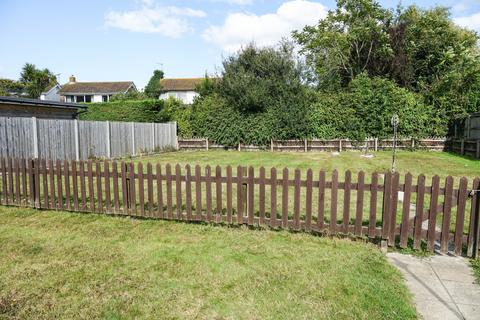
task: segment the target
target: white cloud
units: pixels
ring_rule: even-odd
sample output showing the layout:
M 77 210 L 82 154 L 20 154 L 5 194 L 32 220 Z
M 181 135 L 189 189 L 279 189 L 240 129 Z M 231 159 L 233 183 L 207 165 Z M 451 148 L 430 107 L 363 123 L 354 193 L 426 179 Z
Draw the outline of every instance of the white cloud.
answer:
M 135 32 L 152 33 L 158 33 L 164 36 L 174 38 L 178 38 L 185 34 L 193 30 L 187 18 L 201 18 L 207 16 L 204 11 L 189 8 L 172 6 L 162 7 L 154 6 L 154 0 L 141 0 L 143 6 L 139 9 L 125 12 L 111 11 L 106 14 L 105 19 L 105 25 L 109 27 L 113 27 L 127 30 Z
M 289 36 L 293 30 L 301 29 L 306 25 L 311 25 L 316 23 L 327 15 L 327 8 L 320 3 L 304 0 L 295 0 L 286 2 L 280 6 L 276 12 L 259 16 L 251 13 L 235 13 L 228 15 L 222 26 L 211 26 L 204 31 L 203 36 L 206 41 L 219 45 L 226 51 L 233 51 L 238 50 L 241 46 L 253 41 L 259 46 L 273 45 L 283 37 Z
M 253 4 L 254 0 L 211 0 L 214 2 L 225 2 L 230 4 L 239 5 L 249 5 Z
M 454 22 L 460 26 L 475 30 L 476 31 L 480 32 L 480 11 L 469 16 L 454 18 Z

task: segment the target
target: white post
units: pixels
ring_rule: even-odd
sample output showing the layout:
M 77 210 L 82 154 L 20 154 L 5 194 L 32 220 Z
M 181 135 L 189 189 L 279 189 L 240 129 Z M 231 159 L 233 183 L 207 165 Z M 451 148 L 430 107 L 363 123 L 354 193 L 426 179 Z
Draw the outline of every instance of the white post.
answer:
M 206 139 L 206 151 L 210 150 L 209 149 L 209 141 L 207 137 Z
M 304 140 L 304 151 L 307 152 L 308 152 L 308 145 L 306 137 Z
M 337 151 L 342 152 L 342 139 L 339 139 L 338 144 L 339 142 L 339 150 Z
M 272 153 L 274 151 L 273 140 L 272 138 L 271 140 L 271 144 L 270 142 L 271 146 L 270 147 Z
M 76 118 L 74 121 L 74 130 L 75 148 L 75 157 L 76 161 L 78 161 L 80 160 L 79 147 L 79 130 L 78 121 Z
M 131 122 L 131 127 L 132 143 L 132 155 L 134 156 L 136 155 L 135 138 L 135 126 L 134 122 Z
M 37 119 L 36 117 L 32 117 L 32 121 L 33 139 L 33 148 L 34 158 L 38 158 L 39 157 L 38 142 L 38 134 L 37 123 Z
M 106 121 L 106 138 L 107 154 L 107 158 L 111 159 L 111 145 L 110 128 L 110 122 L 108 121 Z
M 374 138 L 374 150 L 375 152 L 378 151 L 378 138 Z

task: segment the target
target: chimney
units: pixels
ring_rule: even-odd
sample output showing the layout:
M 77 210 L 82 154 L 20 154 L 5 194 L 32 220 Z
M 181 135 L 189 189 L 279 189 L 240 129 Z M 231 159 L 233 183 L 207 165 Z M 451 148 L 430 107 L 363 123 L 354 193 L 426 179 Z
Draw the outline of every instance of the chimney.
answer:
M 75 83 L 76 81 L 76 80 L 75 76 L 71 75 L 69 78 L 69 83 Z

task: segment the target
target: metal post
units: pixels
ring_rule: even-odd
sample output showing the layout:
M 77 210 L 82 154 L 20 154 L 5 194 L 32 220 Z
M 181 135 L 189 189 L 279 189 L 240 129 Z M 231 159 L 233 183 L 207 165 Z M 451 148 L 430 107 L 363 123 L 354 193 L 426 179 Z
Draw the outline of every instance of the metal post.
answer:
M 38 158 L 39 157 L 38 140 L 38 134 L 37 123 L 37 119 L 36 117 L 32 117 L 32 121 L 33 139 L 33 148 L 34 158 Z

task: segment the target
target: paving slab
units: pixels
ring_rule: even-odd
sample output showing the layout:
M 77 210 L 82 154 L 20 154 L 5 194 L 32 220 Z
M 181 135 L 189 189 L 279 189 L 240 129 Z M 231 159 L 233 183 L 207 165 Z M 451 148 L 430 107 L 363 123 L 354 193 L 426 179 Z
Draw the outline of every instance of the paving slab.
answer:
M 457 319 L 480 320 L 480 286 L 475 281 L 474 275 L 467 259 L 459 257 L 436 255 L 426 258 L 418 257 L 396 253 L 388 253 L 387 256 L 389 261 L 401 271 L 404 276 L 407 285 L 412 293 L 414 302 L 418 312 L 421 317 L 426 320 L 435 319 Z

